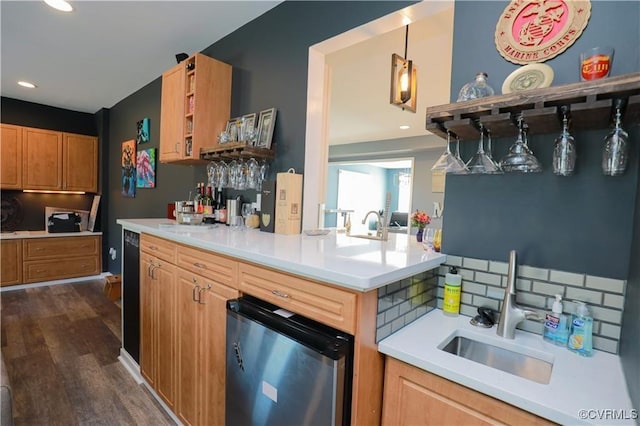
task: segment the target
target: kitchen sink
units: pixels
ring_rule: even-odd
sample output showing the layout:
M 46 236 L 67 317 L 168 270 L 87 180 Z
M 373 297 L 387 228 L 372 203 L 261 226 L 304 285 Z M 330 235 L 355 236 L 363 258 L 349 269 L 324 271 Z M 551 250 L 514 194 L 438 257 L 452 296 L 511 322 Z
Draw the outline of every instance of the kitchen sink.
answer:
M 468 359 L 472 361 L 542 384 L 548 384 L 550 380 L 553 364 L 551 355 L 547 356 L 550 361 L 536 357 L 462 336 L 455 335 L 447 341 L 439 346 L 440 349 L 451 354 Z

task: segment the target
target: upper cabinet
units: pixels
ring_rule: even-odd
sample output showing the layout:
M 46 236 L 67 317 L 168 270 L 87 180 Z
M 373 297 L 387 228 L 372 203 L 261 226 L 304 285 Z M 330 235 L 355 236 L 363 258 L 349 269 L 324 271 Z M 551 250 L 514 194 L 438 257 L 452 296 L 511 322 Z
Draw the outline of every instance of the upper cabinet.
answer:
M 3 189 L 22 189 L 22 128 L 18 126 L 3 124 L 1 126 L 0 153 L 0 187 Z
M 62 190 L 62 179 L 63 175 L 62 164 L 63 138 L 61 132 L 25 127 L 23 131 L 23 156 L 22 160 L 23 164 L 23 189 L 46 190 Z
M 0 186 L 4 189 L 23 189 L 38 190 L 98 192 L 98 137 L 49 130 L 2 124 L 1 157 L 1 175 Z
M 232 66 L 198 53 L 178 64 L 163 74 L 162 87 L 160 137 L 160 161 L 164 163 L 172 163 L 195 164 L 208 162 L 200 159 L 200 148 L 215 145 L 218 134 L 223 131 L 230 116 Z
M 97 192 L 98 184 L 98 142 L 97 137 L 75 134 L 63 133 L 63 184 L 62 189 L 68 191 Z

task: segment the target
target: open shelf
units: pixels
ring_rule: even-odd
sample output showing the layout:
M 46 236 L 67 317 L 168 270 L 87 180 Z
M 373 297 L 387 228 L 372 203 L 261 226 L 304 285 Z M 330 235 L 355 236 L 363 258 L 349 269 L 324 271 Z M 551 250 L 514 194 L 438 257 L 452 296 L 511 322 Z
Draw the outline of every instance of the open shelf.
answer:
M 621 101 L 624 105 L 623 110 L 624 125 L 630 127 L 640 122 L 640 72 L 603 79 L 531 90 L 430 107 L 426 108 L 426 129 L 436 135 L 446 139 L 448 130 L 462 140 L 477 140 L 479 136 L 479 123 L 489 130 L 494 138 L 517 136 L 517 127 L 513 118 L 518 114 L 522 114 L 524 121 L 528 126 L 528 134 L 545 134 L 559 132 L 561 128 L 560 107 L 569 107 L 572 130 L 577 131 L 608 128 L 612 121 L 613 105 Z
M 245 158 L 251 158 L 271 160 L 275 157 L 275 143 L 272 149 L 267 149 L 248 145 L 244 143 L 229 143 L 213 147 L 202 148 L 200 152 L 200 158 L 204 160 L 232 159 Z

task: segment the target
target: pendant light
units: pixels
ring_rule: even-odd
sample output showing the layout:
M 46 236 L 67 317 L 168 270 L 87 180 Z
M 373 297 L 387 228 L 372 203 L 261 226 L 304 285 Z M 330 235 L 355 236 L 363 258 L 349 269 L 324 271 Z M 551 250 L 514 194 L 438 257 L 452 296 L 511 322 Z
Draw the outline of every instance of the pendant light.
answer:
M 417 70 L 413 65 L 413 61 L 407 59 L 408 37 L 409 26 L 406 24 L 405 37 L 405 45 L 404 58 L 397 54 L 392 54 L 391 86 L 390 103 L 394 105 L 398 106 L 404 110 L 406 109 L 412 112 L 416 112 L 416 104 L 417 98 L 416 94 L 417 80 Z

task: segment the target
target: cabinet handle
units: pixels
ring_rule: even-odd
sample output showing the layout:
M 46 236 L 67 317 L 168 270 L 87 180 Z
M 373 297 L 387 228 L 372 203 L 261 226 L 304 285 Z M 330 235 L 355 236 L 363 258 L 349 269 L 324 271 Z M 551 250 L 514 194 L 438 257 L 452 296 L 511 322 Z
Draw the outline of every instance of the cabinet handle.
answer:
M 206 265 L 196 262 L 192 264 L 194 265 L 194 266 L 201 269 L 207 269 Z
M 156 246 L 150 246 L 149 249 L 152 250 L 157 251 L 158 249 L 158 247 Z
M 290 298 L 290 297 L 287 293 L 283 293 L 277 290 L 272 290 L 272 294 L 273 294 L 279 297 L 284 298 Z
M 192 300 L 195 302 L 199 302 L 199 299 L 197 299 L 196 298 L 196 291 L 198 291 L 198 298 L 199 298 L 199 291 L 200 287 L 199 285 L 195 285 L 192 290 Z M 194 280 L 195 282 L 195 277 Z
M 206 304 L 206 303 L 202 301 L 201 291 L 202 292 L 203 290 L 210 290 L 212 285 L 208 284 L 206 289 L 204 287 L 199 289 L 198 294 L 198 303 L 201 304 Z
M 175 143 L 174 146 L 174 152 L 177 153 L 179 152 L 178 148 L 180 143 L 179 141 Z
M 41 247 L 37 247 L 36 246 L 35 251 L 41 251 L 45 249 Z

